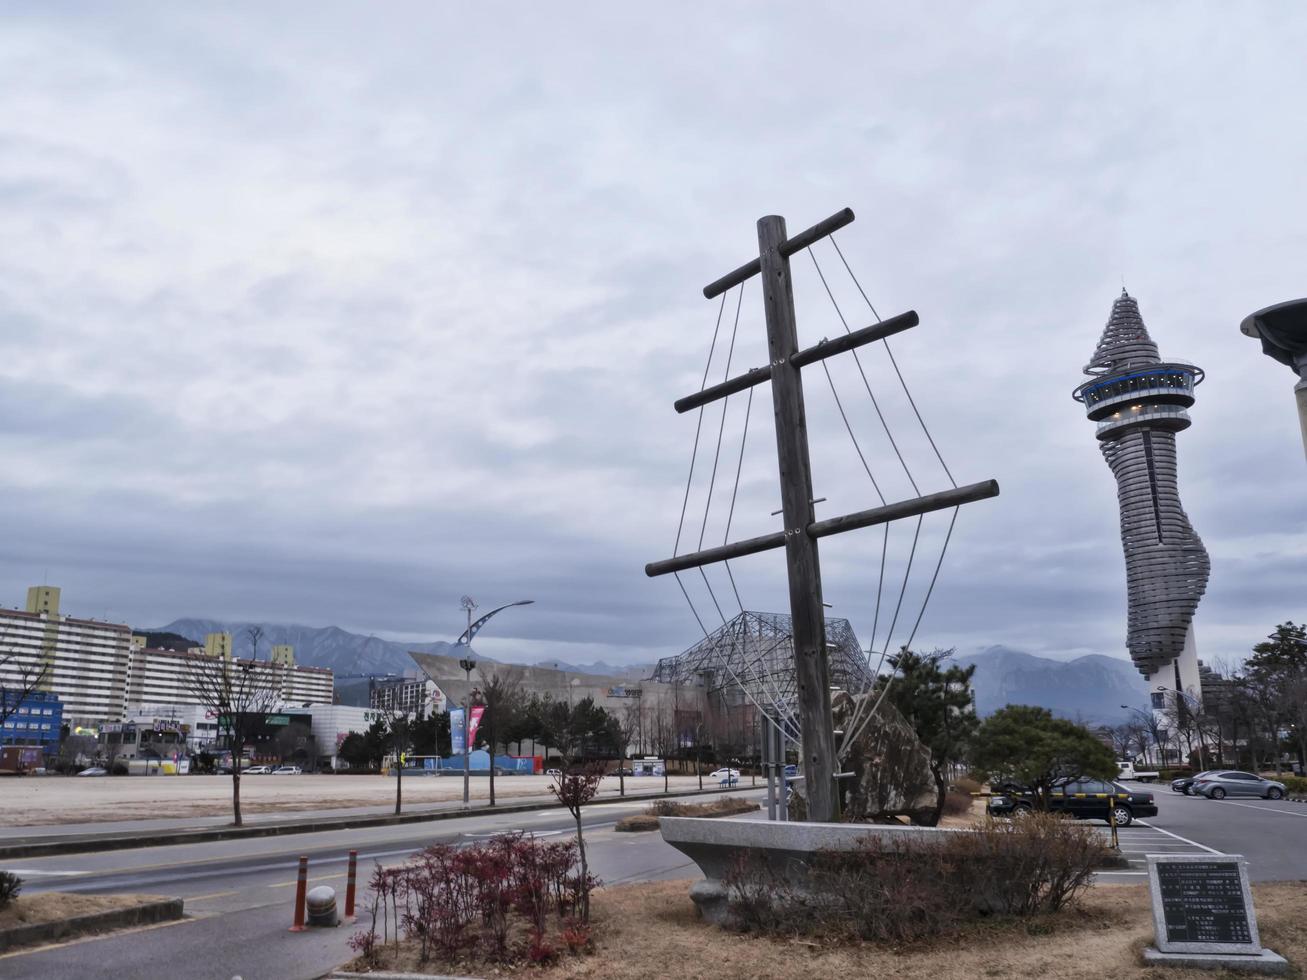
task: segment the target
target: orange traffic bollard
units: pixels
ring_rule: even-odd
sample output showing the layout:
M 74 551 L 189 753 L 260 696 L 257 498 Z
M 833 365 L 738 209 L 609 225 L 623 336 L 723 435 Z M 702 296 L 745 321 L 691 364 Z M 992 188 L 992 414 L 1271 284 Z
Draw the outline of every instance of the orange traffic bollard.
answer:
M 347 885 L 344 914 L 345 919 L 350 922 L 355 921 L 355 904 L 356 884 L 357 850 L 349 850 Z
M 305 915 L 307 880 L 308 862 L 307 856 L 300 856 L 299 863 L 295 902 L 294 922 L 289 931 L 305 931 Z

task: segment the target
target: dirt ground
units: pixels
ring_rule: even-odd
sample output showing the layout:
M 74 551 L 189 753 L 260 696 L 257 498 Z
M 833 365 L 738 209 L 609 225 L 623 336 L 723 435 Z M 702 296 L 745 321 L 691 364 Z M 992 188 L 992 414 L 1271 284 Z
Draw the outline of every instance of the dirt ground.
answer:
M 707 803 L 680 803 L 664 801 L 667 805 L 666 815 L 688 817 L 722 817 L 755 812 L 760 810 L 760 805 L 754 801 L 729 796 L 719 798 Z M 659 817 L 652 806 L 642 812 L 625 817 L 618 821 L 614 829 L 619 832 L 647 832 L 659 830 Z
M 158 818 L 177 818 L 229 814 L 231 809 L 231 776 L 165 776 L 112 777 L 30 777 L 4 779 L 0 787 L 0 827 L 35 824 L 54 824 Z M 395 777 L 375 775 L 302 775 L 294 776 L 254 775 L 240 779 L 243 814 L 284 813 L 394 804 Z M 402 789 L 405 805 L 462 800 L 462 780 L 455 776 L 429 777 L 405 776 Z M 553 780 L 544 776 L 505 776 L 496 778 L 496 800 L 528 796 L 547 796 Z M 627 793 L 662 791 L 663 779 L 650 777 L 627 778 Z M 479 776 L 469 782 L 472 799 L 488 800 L 488 779 Z M 668 782 L 674 791 L 698 788 L 697 776 L 672 776 Z M 616 777 L 605 777 L 600 793 L 602 799 L 617 798 L 620 783 Z M 705 779 L 705 788 L 716 788 Z
M 124 894 L 120 895 L 91 895 L 47 892 L 28 896 L 21 895 L 6 908 L 0 911 L 0 930 L 23 925 L 31 925 L 131 906 L 158 898 L 154 896 Z
M 1052 919 L 982 924 L 963 937 L 920 948 L 897 949 L 869 946 L 827 949 L 807 942 L 774 940 L 730 933 L 701 923 L 688 896 L 689 883 L 682 880 L 602 889 L 594 897 L 595 928 L 599 951 L 589 956 L 572 957 L 547 970 L 526 967 L 516 972 L 479 968 L 476 976 L 529 976 L 544 979 L 638 980 L 676 975 L 681 980 L 808 980 L 831 977 L 890 977 L 914 980 L 974 980 L 978 978 L 1038 977 L 1050 980 L 1096 980 L 1131 977 L 1141 980 L 1212 980 L 1228 974 L 1205 971 L 1143 968 L 1139 955 L 1154 935 L 1146 885 L 1093 887 L 1079 907 Z M 1307 908 L 1307 882 L 1255 885 L 1254 897 L 1263 944 L 1288 958 L 1298 970 L 1307 962 L 1307 930 L 1302 927 L 1303 910 Z

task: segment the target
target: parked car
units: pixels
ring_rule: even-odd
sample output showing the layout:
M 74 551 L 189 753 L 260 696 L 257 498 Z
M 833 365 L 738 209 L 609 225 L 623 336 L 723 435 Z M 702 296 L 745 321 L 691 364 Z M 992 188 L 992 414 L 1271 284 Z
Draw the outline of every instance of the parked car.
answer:
M 1194 782 L 1191 788 L 1193 794 L 1219 800 L 1228 797 L 1252 797 L 1276 800 L 1283 798 L 1286 790 L 1285 784 L 1242 771 L 1212 771 L 1204 774 Z
M 1192 775 L 1180 777 L 1173 780 L 1170 785 L 1173 792 L 1182 793 L 1186 795 L 1192 795 L 1192 787 L 1195 781 L 1214 772 L 1212 771 L 1204 771 Z
M 784 765 L 783 772 L 786 779 L 793 779 L 798 777 L 798 766 L 793 764 Z
M 107 770 L 102 767 L 95 766 L 84 769 L 76 774 L 79 776 L 88 777 L 108 776 Z
M 630 777 L 635 775 L 634 770 L 630 768 L 622 767 L 613 771 L 610 775 L 617 777 Z
M 1159 778 L 1160 774 L 1157 770 L 1142 769 L 1136 768 L 1134 760 L 1119 760 L 1117 764 L 1118 770 L 1118 779 L 1129 781 L 1152 782 Z
M 716 770 L 709 774 L 710 778 L 715 779 L 724 779 L 729 778 L 736 779 L 740 776 L 739 770 L 727 767 L 723 767 Z
M 255 765 L 242 770 L 242 775 L 259 775 L 268 774 L 273 771 L 273 767 L 264 765 Z
M 561 778 L 562 773 L 559 769 L 555 768 L 546 769 L 544 775 L 555 778 Z
M 289 765 L 284 765 L 271 770 L 271 774 L 282 775 L 295 775 L 302 774 L 302 768 L 297 766 Z
M 1156 816 L 1158 811 L 1152 793 L 1134 792 L 1117 783 L 1086 779 L 1055 785 L 1049 797 L 1048 804 L 1050 812 L 1063 813 L 1079 819 L 1099 819 L 1110 822 L 1110 814 L 1114 813 L 1117 826 L 1129 826 L 1135 818 Z M 1008 791 L 991 797 L 987 809 L 992 816 L 1011 816 L 1030 812 L 1035 809 L 1034 794 L 1026 790 Z

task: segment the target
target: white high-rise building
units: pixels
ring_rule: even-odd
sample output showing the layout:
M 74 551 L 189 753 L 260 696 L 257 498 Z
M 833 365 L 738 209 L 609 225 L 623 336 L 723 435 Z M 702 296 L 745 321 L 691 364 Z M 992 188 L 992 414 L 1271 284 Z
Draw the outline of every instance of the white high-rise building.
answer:
M 125 708 L 127 681 L 131 665 L 131 632 L 128 626 L 60 615 L 60 589 L 52 586 L 35 586 L 28 590 L 26 611 L 0 609 L 0 650 L 13 655 L 0 664 L 0 685 L 13 686 L 45 666 L 39 688 L 61 698 L 64 721 L 73 728 L 94 725 L 103 720 L 121 718 Z

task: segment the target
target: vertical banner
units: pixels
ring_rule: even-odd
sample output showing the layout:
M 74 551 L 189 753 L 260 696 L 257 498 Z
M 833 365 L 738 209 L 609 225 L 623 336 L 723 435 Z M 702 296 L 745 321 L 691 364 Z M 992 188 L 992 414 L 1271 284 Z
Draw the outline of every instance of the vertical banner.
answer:
M 470 718 L 469 745 L 474 748 L 477 730 L 485 710 L 484 706 L 472 706 L 470 710 Z
M 462 755 L 465 751 L 465 731 L 464 722 L 465 712 L 463 708 L 454 708 L 449 711 L 451 735 L 451 749 L 453 755 Z

